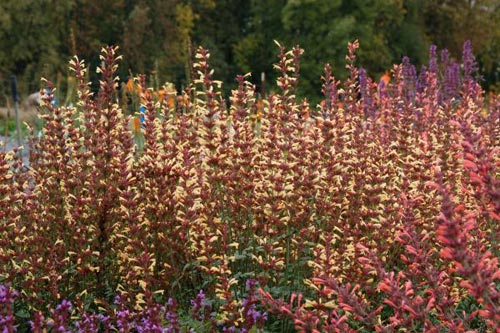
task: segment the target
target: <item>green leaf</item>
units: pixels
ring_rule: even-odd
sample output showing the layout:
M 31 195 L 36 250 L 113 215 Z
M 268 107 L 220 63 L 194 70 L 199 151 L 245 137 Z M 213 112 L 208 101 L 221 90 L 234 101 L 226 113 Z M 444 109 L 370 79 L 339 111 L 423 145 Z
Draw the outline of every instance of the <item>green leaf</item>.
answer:
M 16 312 L 15 311 L 15 316 L 19 318 L 27 319 L 31 318 L 30 313 L 27 311 L 23 309 L 21 309 Z

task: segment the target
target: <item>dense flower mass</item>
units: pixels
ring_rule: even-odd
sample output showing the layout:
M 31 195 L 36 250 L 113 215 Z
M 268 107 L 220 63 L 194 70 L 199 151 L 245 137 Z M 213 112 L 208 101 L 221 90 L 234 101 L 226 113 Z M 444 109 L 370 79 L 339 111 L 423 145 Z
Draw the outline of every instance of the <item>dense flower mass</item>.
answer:
M 356 64 L 357 41 L 349 44 L 346 69 L 351 73 L 344 83 L 336 80 L 329 65 L 325 65 L 322 90 L 325 98 L 316 106 L 296 97 L 302 49 L 280 50 L 276 92 L 260 97 L 247 75 L 237 77 L 238 87 L 226 101 L 209 65 L 210 52 L 200 47 L 193 67 L 195 81 L 178 95 L 164 96 L 149 88 L 144 75 L 129 84 L 140 99 L 142 122 L 139 127 L 123 110 L 115 73 L 119 59 L 113 47 L 103 49 L 99 92 L 92 94 L 84 61 L 75 58 L 69 63 L 78 83 L 78 103 L 74 106 L 54 107 L 52 84 L 43 96 L 43 132 L 31 141 L 29 169 L 24 167 L 14 152 L 0 152 L 0 332 L 265 332 L 332 332 L 394 332 L 405 331 L 500 332 L 500 168 L 500 96 L 485 96 L 475 78 L 475 61 L 469 42 L 464 45 L 462 65 L 449 54 L 431 47 L 429 63 L 418 72 L 407 57 L 378 83 Z

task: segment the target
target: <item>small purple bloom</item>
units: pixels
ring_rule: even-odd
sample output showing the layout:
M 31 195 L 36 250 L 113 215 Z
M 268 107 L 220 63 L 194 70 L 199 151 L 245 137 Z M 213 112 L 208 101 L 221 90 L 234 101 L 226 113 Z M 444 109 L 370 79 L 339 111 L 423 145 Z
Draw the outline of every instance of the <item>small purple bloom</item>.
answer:
M 72 308 L 72 304 L 71 302 L 67 300 L 63 300 L 58 306 L 57 304 L 56 310 L 60 312 L 71 312 Z
M 16 291 L 11 289 L 10 286 L 6 285 L 0 285 L 0 303 L 13 303 L 15 298 L 18 297 L 19 293 Z

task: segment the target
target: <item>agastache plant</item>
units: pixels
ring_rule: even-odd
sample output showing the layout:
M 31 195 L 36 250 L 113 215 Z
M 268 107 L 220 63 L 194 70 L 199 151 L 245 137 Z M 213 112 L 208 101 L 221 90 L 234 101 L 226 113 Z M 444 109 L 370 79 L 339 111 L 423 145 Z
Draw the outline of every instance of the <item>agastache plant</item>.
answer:
M 78 101 L 74 106 L 57 106 L 52 103 L 56 89 L 48 80 L 42 95 L 43 130 L 31 139 L 29 168 L 12 152 L 0 152 L 0 281 L 5 297 L 0 298 L 0 331 L 119 332 L 387 332 L 412 331 L 499 332 L 499 158 L 500 97 L 492 95 L 487 99 L 476 80 L 477 68 L 469 42 L 465 44 L 461 65 L 448 52 L 430 48 L 429 62 L 418 72 L 407 56 L 379 82 L 357 63 L 358 41 L 348 44 L 347 81 L 338 81 L 331 65 L 324 66 L 322 91 L 325 97 L 315 106 L 300 96 L 300 46 L 289 51 L 279 43 L 277 88 L 265 97 L 258 95 L 250 74 L 236 76 L 236 87 L 227 100 L 210 62 L 210 51 L 200 47 L 196 52 L 192 84 L 168 97 L 151 87 L 143 74 L 130 81 L 134 106 L 122 101 L 116 71 L 120 60 L 117 47 L 104 47 L 98 72 L 102 75 L 96 92 L 91 89 L 86 62 L 76 57 L 69 63 L 76 80 Z

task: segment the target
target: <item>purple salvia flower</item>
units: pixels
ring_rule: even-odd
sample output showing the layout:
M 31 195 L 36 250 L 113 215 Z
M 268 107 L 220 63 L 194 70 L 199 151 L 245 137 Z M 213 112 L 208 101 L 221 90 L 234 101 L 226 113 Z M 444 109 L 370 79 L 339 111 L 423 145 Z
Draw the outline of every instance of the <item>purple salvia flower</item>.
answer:
M 421 68 L 416 85 L 416 89 L 418 93 L 422 93 L 427 85 L 428 83 L 428 77 L 427 68 L 424 64 Z
M 120 333 L 129 332 L 135 325 L 135 314 L 128 309 L 125 305 L 120 295 L 117 295 L 114 302 L 119 308 L 115 314 L 116 320 L 116 327 Z
M 444 87 L 444 91 L 447 98 L 457 97 L 460 87 L 459 67 L 456 62 L 452 61 L 446 68 L 445 72 Z
M 382 80 L 380 80 L 378 87 L 378 94 L 379 100 L 381 100 L 385 98 L 387 94 L 386 91 L 386 85 L 384 81 Z
M 202 320 L 202 313 L 201 313 L 204 308 L 205 302 L 205 295 L 203 291 L 204 290 L 200 290 L 195 299 L 191 300 L 192 310 L 192 315 L 193 319 L 200 320 Z
M 447 49 L 443 49 L 441 52 L 441 59 L 442 65 L 443 63 L 446 67 L 450 60 L 449 57 L 449 51 Z
M 164 316 L 166 320 L 167 320 L 172 324 L 177 322 L 177 317 L 176 313 L 175 313 L 171 311 L 166 311 Z
M 429 65 L 429 71 L 430 73 L 434 73 L 436 74 L 438 70 L 437 59 L 437 47 L 436 45 L 432 45 L 431 44 L 429 54 L 430 52 Z
M 4 304 L 8 303 L 11 304 L 13 303 L 15 298 L 18 297 L 19 293 L 16 291 L 11 289 L 10 286 L 6 285 L 0 285 L 0 303 L 4 303 Z
M 103 327 L 104 331 L 109 331 L 112 327 L 111 323 L 110 322 L 110 316 L 102 314 L 98 314 L 100 315 L 97 315 L 98 320 L 99 320 Z
M 15 298 L 19 295 L 17 291 L 11 289 L 9 285 L 0 285 L 0 328 L 3 328 L 3 332 L 9 333 L 10 332 L 15 332 L 18 330 L 15 326 L 15 320 L 13 314 L 13 305 Z M 4 308 L 4 310 L 1 309 Z
M 267 318 L 267 315 L 265 316 L 259 311 L 256 309 L 255 304 L 248 305 L 248 299 L 244 299 L 242 303 L 243 309 L 242 315 L 244 320 L 242 326 L 249 329 L 256 325 L 259 327 L 262 327 L 265 321 L 265 318 Z
M 417 77 L 415 66 L 411 64 L 410 60 L 409 58 L 405 56 L 402 61 L 402 72 L 404 80 L 406 85 L 412 88 L 415 84 Z
M 155 322 L 155 320 L 151 320 L 150 318 L 143 318 L 140 323 L 136 328 L 138 332 L 139 333 L 161 333 L 166 332 L 166 328 L 165 330 L 162 328 L 160 323 Z
M 373 112 L 373 102 L 372 97 L 370 94 L 370 81 L 367 75 L 366 70 L 362 67 L 361 67 L 358 72 L 359 76 L 359 89 L 363 103 L 363 112 L 365 116 L 365 118 L 372 114 Z
M 33 320 L 29 322 L 32 331 L 33 331 L 37 332 L 42 330 L 42 329 L 45 325 L 45 319 L 41 312 L 37 311 L 34 313 Z
M 360 89 L 361 91 L 366 90 L 367 82 L 366 74 L 367 76 L 366 70 L 362 67 L 360 67 L 359 70 L 359 79 Z
M 365 69 L 364 68 L 360 68 L 359 70 L 359 74 L 360 92 L 363 103 L 363 110 L 365 117 L 372 116 L 374 115 L 373 99 L 370 93 L 370 86 L 371 80 L 367 77 L 367 73 Z
M 164 331 L 164 332 L 171 333 L 176 333 L 180 332 L 179 328 L 178 327 L 178 318 L 176 310 L 177 306 L 176 302 L 171 298 L 169 298 L 167 302 L 167 306 L 164 310 L 164 318 L 168 321 L 168 325 Z M 204 293 L 201 293 L 203 296 L 204 297 Z
M 133 326 L 134 321 L 133 323 L 131 312 L 127 309 L 122 309 L 116 313 L 116 322 L 119 332 L 126 332 L 130 330 Z
M 244 307 L 244 308 L 248 306 L 249 302 L 247 298 L 244 298 L 242 301 L 242 307 Z
M 464 80 L 467 81 L 471 80 L 474 73 L 476 69 L 476 61 L 472 51 L 472 45 L 469 39 L 464 43 L 463 48 L 463 52 L 462 59 L 464 76 Z
M 166 311 L 164 307 L 157 305 L 155 305 L 142 312 L 143 317 L 138 324 L 136 328 L 139 333 L 161 333 L 166 332 L 167 329 L 162 327 L 161 320 L 161 316 L 160 318 L 161 313 L 165 313 Z
M 57 304 L 56 311 L 63 312 L 71 312 L 72 308 L 72 304 L 71 302 L 67 300 L 63 300 L 58 306 Z
M 406 80 L 410 80 L 410 77 L 409 68 L 411 65 L 409 57 L 405 56 L 402 59 L 402 70 L 403 78 Z
M 18 330 L 17 329 L 14 325 L 14 317 L 11 315 L 0 315 L 0 328 L 4 328 L 3 329 L 2 333 L 4 332 L 7 333 L 11 332 L 15 332 Z M 9 330 L 10 328 L 10 332 Z
M 410 101 L 414 101 L 414 98 L 416 94 L 416 88 L 417 74 L 415 66 L 412 64 L 409 69 L 409 76 L 411 79 L 411 88 L 409 88 L 408 93 L 408 98 Z
M 252 305 L 248 307 L 244 313 L 245 319 L 245 320 L 250 322 L 253 325 L 260 314 L 257 310 L 256 312 L 255 306 L 253 303 Z
M 101 332 L 100 327 L 101 323 L 104 327 L 108 327 L 108 323 L 109 317 L 101 314 L 92 314 L 84 313 L 79 321 L 77 321 L 75 325 L 78 330 L 77 333 L 86 333 Z
M 414 101 L 416 83 L 417 81 L 417 75 L 416 70 L 414 65 L 412 65 L 409 58 L 405 56 L 402 60 L 402 73 L 404 82 L 404 86 L 407 94 L 407 97 L 408 101 Z
M 254 290 L 256 286 L 257 281 L 254 279 L 247 279 L 245 285 L 246 283 L 246 288 L 249 290 Z
M 265 316 L 260 312 L 256 308 L 256 280 L 251 279 L 246 281 L 246 286 L 248 290 L 248 297 L 243 299 L 241 305 L 242 309 L 241 314 L 243 321 L 240 328 L 240 332 L 249 332 L 253 326 L 257 326 L 258 328 L 262 328 L 266 319 L 267 319 L 267 313 Z
M 413 85 L 415 85 L 417 80 L 417 74 L 416 67 L 412 64 L 411 64 L 408 70 L 409 78 L 410 78 Z
M 223 327 L 222 332 L 225 333 L 234 333 L 236 332 L 236 328 L 233 326 L 229 327 Z
M 478 90 L 477 89 L 479 85 L 474 81 L 473 77 L 477 69 L 477 65 L 476 60 L 473 54 L 472 47 L 470 40 L 469 40 L 464 43 L 463 48 L 462 62 L 463 68 L 463 85 L 464 93 L 469 96 L 475 96 L 474 92 Z
M 71 330 L 67 327 L 69 324 L 70 315 L 72 310 L 72 306 L 71 302 L 67 300 L 63 300 L 56 308 L 57 309 L 51 311 L 53 318 L 54 322 L 50 324 L 53 328 L 53 332 L 64 333 L 71 333 Z

